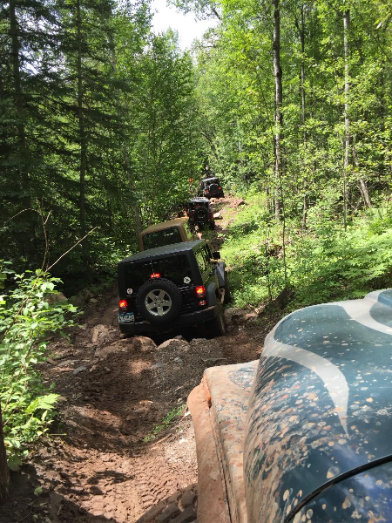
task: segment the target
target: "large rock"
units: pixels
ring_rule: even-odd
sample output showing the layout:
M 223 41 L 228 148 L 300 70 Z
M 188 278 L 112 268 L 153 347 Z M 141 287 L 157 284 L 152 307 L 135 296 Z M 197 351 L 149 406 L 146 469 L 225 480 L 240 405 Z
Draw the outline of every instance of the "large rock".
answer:
M 102 316 L 102 320 L 101 320 L 103 324 L 110 325 L 116 327 L 117 327 L 118 323 L 118 307 L 110 306 L 103 312 Z
M 71 301 L 75 306 L 80 307 L 84 307 L 91 298 L 93 298 L 93 294 L 87 289 L 84 289 L 79 293 L 75 296 L 71 297 Z
M 111 345 L 107 345 L 103 347 L 99 347 L 95 352 L 95 358 L 102 360 L 106 358 L 111 354 L 121 353 L 123 352 L 127 352 L 128 349 L 126 345 L 120 342 L 116 342 L 118 343 L 112 343 Z
M 244 323 L 255 321 L 258 316 L 256 312 L 242 309 L 229 308 L 224 311 L 224 317 L 225 321 L 228 326 L 241 325 L 246 324 Z
M 111 354 L 130 352 L 152 352 L 156 350 L 156 345 L 153 340 L 147 337 L 141 336 L 130 338 L 125 338 L 121 340 L 118 340 L 113 343 L 103 346 L 99 347 L 95 352 L 95 357 L 101 360 L 105 359 Z
M 163 351 L 167 352 L 172 351 L 178 353 L 183 352 L 187 352 L 191 349 L 189 343 L 184 340 L 173 338 L 175 339 L 171 339 L 167 340 L 161 344 L 157 347 L 157 351 Z
M 101 324 L 100 324 L 93 327 L 91 341 L 95 344 L 99 346 L 107 345 L 113 341 L 118 337 L 118 330 L 113 327 Z
M 155 351 L 157 347 L 155 343 L 151 338 L 143 336 L 137 336 L 133 338 L 134 347 L 135 351 L 139 351 L 147 353 Z

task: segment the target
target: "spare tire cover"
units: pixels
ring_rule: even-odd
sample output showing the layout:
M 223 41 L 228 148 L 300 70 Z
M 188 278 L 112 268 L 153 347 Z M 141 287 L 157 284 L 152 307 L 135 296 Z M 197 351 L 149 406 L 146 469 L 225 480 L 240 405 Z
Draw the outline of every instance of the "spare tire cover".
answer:
M 195 210 L 195 220 L 198 221 L 206 221 L 208 218 L 208 212 L 206 208 L 204 207 L 200 207 Z
M 214 183 L 210 185 L 209 189 L 212 196 L 217 195 L 219 192 L 219 188 L 218 184 Z

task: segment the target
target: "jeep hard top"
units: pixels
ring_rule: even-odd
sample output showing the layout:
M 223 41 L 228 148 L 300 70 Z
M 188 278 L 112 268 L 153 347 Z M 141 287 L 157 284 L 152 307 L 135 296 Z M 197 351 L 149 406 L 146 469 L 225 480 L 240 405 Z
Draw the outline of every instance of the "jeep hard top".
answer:
M 144 251 L 127 258 L 118 264 L 119 308 L 118 320 L 121 332 L 127 334 L 150 333 L 168 331 L 174 327 L 195 324 L 205 324 L 212 335 L 221 335 L 224 331 L 222 304 L 230 298 L 224 261 L 219 260 L 220 254 L 217 252 L 212 254 L 209 246 L 203 239 L 178 243 Z
M 198 194 L 205 197 L 210 198 L 212 197 L 217 198 L 224 197 L 224 193 L 220 182 L 217 177 L 210 177 L 202 180 L 199 189 Z
M 186 212 L 188 216 L 188 224 L 191 231 L 193 231 L 197 228 L 201 231 L 207 227 L 211 230 L 215 230 L 215 222 L 214 220 L 210 202 L 208 198 L 202 197 L 197 197 L 190 199 L 186 207 Z
M 144 250 L 187 241 L 194 239 L 188 227 L 188 217 L 182 217 L 152 225 L 143 230 L 139 235 L 139 247 L 140 251 L 144 251 Z

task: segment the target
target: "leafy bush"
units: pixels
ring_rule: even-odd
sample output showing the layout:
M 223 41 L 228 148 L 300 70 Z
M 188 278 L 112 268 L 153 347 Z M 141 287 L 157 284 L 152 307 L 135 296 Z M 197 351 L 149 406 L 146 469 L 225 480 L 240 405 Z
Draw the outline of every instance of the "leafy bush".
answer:
M 77 310 L 74 306 L 56 301 L 56 293 L 55 286 L 60 280 L 40 270 L 17 275 L 9 268 L 9 264 L 0 261 L 0 275 L 14 276 L 15 286 L 0 298 L 0 400 L 2 407 L 5 441 L 9 458 L 26 455 L 29 445 L 46 432 L 53 418 L 55 402 L 58 396 L 45 389 L 40 375 L 37 369 L 37 364 L 45 360 L 45 355 L 48 342 L 48 335 L 58 332 L 65 337 L 64 329 L 74 323 L 67 315 Z M 1 276 L 0 283 L 5 281 Z
M 222 255 L 226 260 L 230 271 L 230 280 L 236 305 L 240 307 L 255 306 L 277 297 L 287 283 L 294 289 L 295 301 L 291 304 L 292 308 L 334 300 L 361 297 L 369 291 L 390 286 L 392 273 L 392 209 L 390 205 L 370 211 L 363 215 L 353 218 L 347 232 L 343 230 L 341 223 L 321 213 L 317 219 L 317 211 L 313 212 L 310 229 L 302 232 L 294 221 L 287 220 L 285 239 L 288 282 L 284 277 L 284 268 L 282 238 L 282 224 L 273 223 L 266 221 L 266 209 L 263 197 L 257 200 L 253 197 L 247 200 L 249 205 L 241 210 L 229 228 L 229 236 L 222 249 Z
M 284 286 L 284 268 L 281 241 L 281 228 L 268 220 L 269 213 L 266 204 L 266 199 L 261 195 L 254 195 L 246 199 L 247 205 L 242 207 L 228 229 L 227 238 L 222 248 L 222 257 L 227 262 L 230 273 L 230 282 L 236 306 L 240 307 L 255 306 L 277 296 Z
M 372 220 L 362 218 L 356 220 L 347 232 L 339 231 L 333 235 L 312 237 L 305 238 L 293 249 L 290 257 L 292 281 L 296 289 L 297 301 L 303 305 L 328 301 L 334 299 L 344 299 L 360 297 L 372 290 L 390 285 L 390 278 L 392 271 L 392 229 L 388 229 L 381 233 L 378 232 L 379 228 L 374 229 Z

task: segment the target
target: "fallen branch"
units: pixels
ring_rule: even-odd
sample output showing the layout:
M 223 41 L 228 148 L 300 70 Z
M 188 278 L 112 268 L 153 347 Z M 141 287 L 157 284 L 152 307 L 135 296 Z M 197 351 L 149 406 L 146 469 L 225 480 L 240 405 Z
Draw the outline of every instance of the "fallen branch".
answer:
M 97 226 L 96 226 L 87 233 L 84 237 L 79 240 L 69 249 L 58 258 L 53 264 L 48 267 L 47 267 L 45 272 L 49 272 L 58 262 L 70 252 L 85 239 L 96 229 L 97 229 Z

